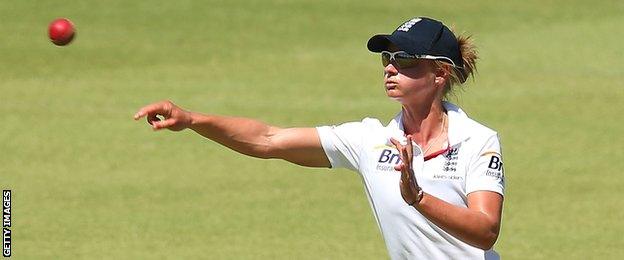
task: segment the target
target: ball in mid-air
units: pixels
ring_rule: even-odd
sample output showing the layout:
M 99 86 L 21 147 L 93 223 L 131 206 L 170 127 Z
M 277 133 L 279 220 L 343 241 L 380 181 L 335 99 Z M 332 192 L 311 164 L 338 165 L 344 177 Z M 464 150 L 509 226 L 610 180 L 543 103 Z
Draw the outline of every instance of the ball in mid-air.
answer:
M 55 45 L 59 46 L 63 46 L 68 44 L 74 39 L 75 35 L 75 29 L 73 23 L 69 20 L 65 18 L 59 18 L 52 21 L 49 25 L 48 30 L 48 34 L 50 39 Z

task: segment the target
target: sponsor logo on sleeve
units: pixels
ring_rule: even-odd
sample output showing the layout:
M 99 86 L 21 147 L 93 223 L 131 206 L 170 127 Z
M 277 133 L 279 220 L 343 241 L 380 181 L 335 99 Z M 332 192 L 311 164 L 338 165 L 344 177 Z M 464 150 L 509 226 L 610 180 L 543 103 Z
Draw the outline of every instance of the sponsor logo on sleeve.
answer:
M 494 151 L 490 151 L 482 154 L 481 156 L 489 157 L 488 168 L 486 171 L 486 176 L 488 176 L 496 178 L 503 178 L 503 166 L 502 157 L 499 152 Z

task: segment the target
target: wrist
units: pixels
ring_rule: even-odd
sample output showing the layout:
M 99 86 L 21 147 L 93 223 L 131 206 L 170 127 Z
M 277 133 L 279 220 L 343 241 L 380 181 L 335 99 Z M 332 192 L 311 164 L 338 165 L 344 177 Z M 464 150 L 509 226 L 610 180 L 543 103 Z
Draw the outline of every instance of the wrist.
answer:
M 418 187 L 416 192 L 416 196 L 415 200 L 408 204 L 411 206 L 414 206 L 419 204 L 422 200 L 424 196 L 424 190 L 423 192 L 422 188 Z
M 189 111 L 184 111 L 184 112 L 186 115 L 187 120 L 186 121 L 186 128 L 192 128 L 195 124 L 196 119 L 195 118 L 194 113 L 193 113 Z
M 202 128 L 205 128 L 205 126 L 210 124 L 213 120 L 211 116 L 206 115 L 199 113 L 198 113 L 191 111 L 185 111 L 186 115 L 186 124 L 187 128 L 196 131 L 201 131 Z

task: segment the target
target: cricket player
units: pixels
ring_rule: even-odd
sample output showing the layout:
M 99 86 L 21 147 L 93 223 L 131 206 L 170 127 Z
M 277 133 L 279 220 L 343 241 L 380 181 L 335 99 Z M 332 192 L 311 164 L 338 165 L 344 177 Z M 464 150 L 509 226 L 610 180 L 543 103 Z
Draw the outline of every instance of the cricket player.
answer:
M 168 101 L 153 103 L 142 108 L 134 115 L 135 120 L 145 117 L 154 130 L 166 129 L 177 131 L 189 128 L 201 135 L 243 154 L 260 158 L 279 158 L 302 166 L 332 168 L 345 168 L 358 172 L 362 179 L 371 206 L 391 259 L 499 259 L 498 255 L 492 248 L 498 238 L 501 222 L 504 188 L 504 170 L 498 134 L 493 130 L 473 120 L 459 107 L 446 101 L 446 96 L 466 81 L 474 72 L 477 52 L 469 36 L 457 36 L 440 21 L 424 17 L 416 17 L 405 22 L 390 34 L 376 35 L 369 39 L 367 46 L 371 52 L 380 53 L 384 72 L 383 82 L 386 95 L 401 104 L 401 110 L 386 125 L 370 117 L 360 121 L 328 126 L 293 128 L 280 128 L 252 119 L 203 114 L 185 110 Z

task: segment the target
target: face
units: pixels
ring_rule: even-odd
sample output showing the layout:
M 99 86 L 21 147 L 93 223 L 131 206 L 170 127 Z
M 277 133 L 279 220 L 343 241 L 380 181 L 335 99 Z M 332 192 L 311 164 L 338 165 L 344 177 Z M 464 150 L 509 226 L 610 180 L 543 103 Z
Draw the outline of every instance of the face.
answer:
M 398 62 L 391 60 L 384 68 L 384 85 L 387 96 L 404 104 L 430 104 L 437 95 L 441 88 L 439 84 L 443 77 L 436 68 L 432 60 L 422 59 L 414 59 L 408 62 Z M 397 51 L 391 49 L 392 52 Z

